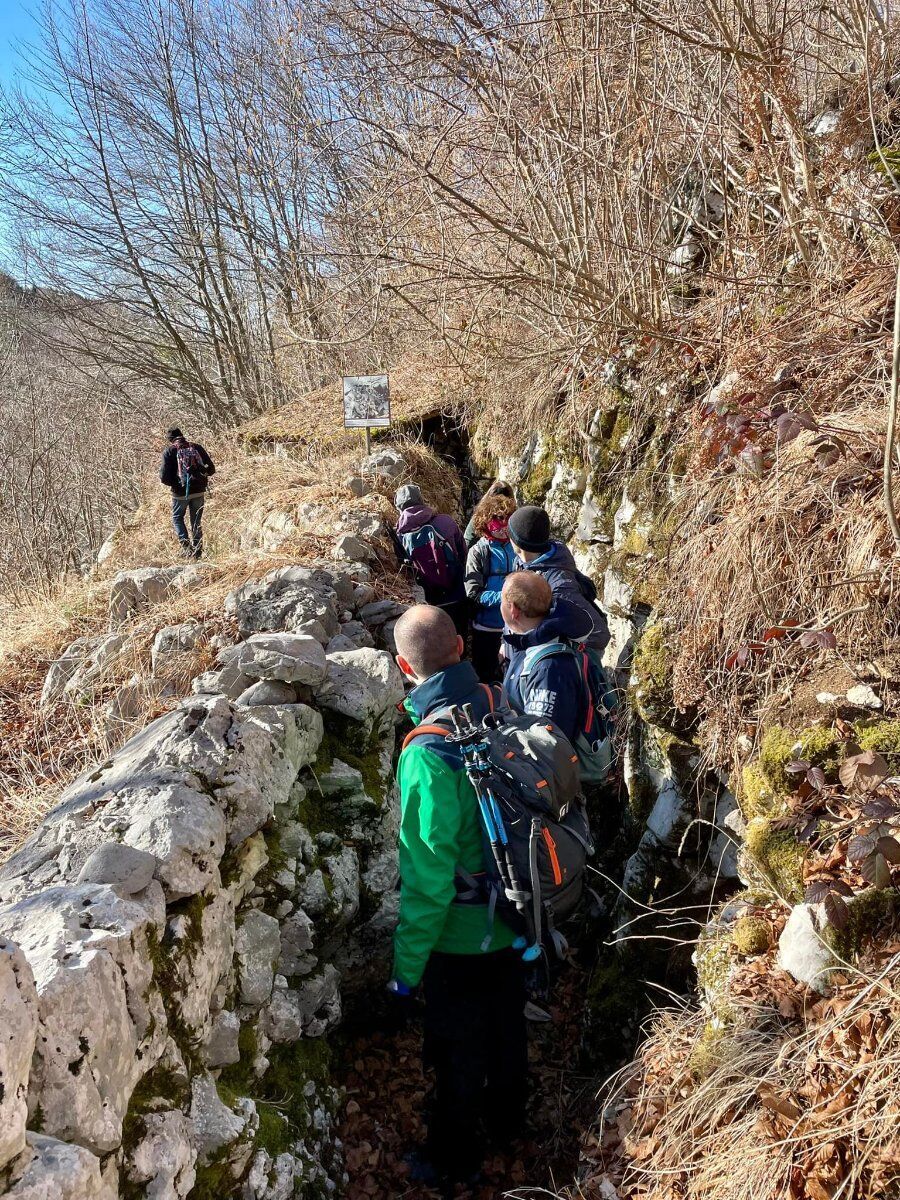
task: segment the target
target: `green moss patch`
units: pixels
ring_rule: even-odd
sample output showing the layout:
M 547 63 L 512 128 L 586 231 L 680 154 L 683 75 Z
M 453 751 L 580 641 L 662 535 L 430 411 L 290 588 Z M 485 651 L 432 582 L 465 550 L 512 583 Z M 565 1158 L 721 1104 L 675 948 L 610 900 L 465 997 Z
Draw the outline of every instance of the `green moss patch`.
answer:
M 872 940 L 890 923 L 895 922 L 900 914 L 900 897 L 891 889 L 870 888 L 858 894 L 848 906 L 849 918 L 843 929 L 839 930 L 830 925 L 826 926 L 825 937 L 840 958 L 847 962 L 854 962 L 868 942 Z
M 776 895 L 792 903 L 801 902 L 804 893 L 803 868 L 806 852 L 789 831 L 773 830 L 771 821 L 758 817 L 751 820 L 747 827 L 744 846 L 747 855 L 763 877 L 772 887 Z

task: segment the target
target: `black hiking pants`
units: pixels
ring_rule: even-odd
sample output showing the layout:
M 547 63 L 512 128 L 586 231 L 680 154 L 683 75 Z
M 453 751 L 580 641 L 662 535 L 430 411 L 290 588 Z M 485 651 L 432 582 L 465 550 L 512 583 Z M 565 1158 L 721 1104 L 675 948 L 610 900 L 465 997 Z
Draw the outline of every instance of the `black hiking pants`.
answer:
M 492 631 L 473 628 L 472 632 L 471 653 L 471 661 L 480 681 L 488 684 L 501 682 L 503 674 L 499 657 L 502 639 L 502 630 Z
M 523 1130 L 527 1097 L 527 1046 L 524 1007 L 526 999 L 524 969 L 520 954 L 510 948 L 482 955 L 457 955 L 434 952 L 429 959 L 423 982 L 425 1005 L 424 1032 L 424 1060 L 434 1072 L 435 1083 L 428 1123 L 427 1154 L 433 1165 L 453 1179 L 465 1180 L 478 1171 L 484 1158 L 486 1138 L 502 1148 Z

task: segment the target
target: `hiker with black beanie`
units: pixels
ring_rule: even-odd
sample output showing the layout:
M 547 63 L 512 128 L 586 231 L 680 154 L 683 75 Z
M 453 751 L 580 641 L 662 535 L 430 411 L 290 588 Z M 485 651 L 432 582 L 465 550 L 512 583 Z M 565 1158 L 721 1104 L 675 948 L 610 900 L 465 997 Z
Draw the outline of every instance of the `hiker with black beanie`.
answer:
M 551 538 L 550 518 L 545 510 L 536 506 L 525 506 L 517 509 L 508 520 L 509 539 L 519 559 L 519 569 L 534 571 L 542 575 L 550 586 L 554 600 L 564 599 L 590 617 L 591 632 L 580 639 L 598 663 L 610 639 L 606 618 L 595 603 L 597 592 L 592 580 L 577 569 L 573 556 L 565 544 Z
M 172 522 L 185 557 L 201 558 L 203 544 L 202 521 L 208 479 L 215 473 L 214 463 L 202 444 L 187 441 L 179 427 L 171 427 L 167 435 L 168 444 L 163 452 L 160 474 L 160 481 L 172 490 Z M 187 527 L 186 517 L 190 520 L 190 534 Z

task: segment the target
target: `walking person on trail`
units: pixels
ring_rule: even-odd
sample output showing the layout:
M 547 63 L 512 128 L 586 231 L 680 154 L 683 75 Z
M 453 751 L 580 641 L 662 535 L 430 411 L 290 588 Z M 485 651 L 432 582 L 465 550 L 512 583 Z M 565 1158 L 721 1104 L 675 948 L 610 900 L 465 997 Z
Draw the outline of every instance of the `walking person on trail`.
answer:
M 462 534 L 455 520 L 448 515 L 436 513 L 433 508 L 425 504 L 419 486 L 408 484 L 398 489 L 393 500 L 400 514 L 393 536 L 399 562 L 410 566 L 417 583 L 423 588 L 427 604 L 444 609 L 453 621 L 458 632 L 464 636 L 467 632 L 468 614 L 464 583 L 466 552 Z
M 168 430 L 168 444 L 163 453 L 160 474 L 161 482 L 172 490 L 172 522 L 185 557 L 201 558 L 203 544 L 202 521 L 208 479 L 216 472 L 213 461 L 202 445 L 188 441 L 177 426 Z M 186 518 L 191 522 L 189 533 Z
M 486 1149 L 485 1132 L 498 1150 L 512 1141 L 524 1123 L 527 1086 L 524 973 L 521 955 L 512 948 L 515 935 L 498 913 L 495 917 L 475 890 L 473 877 L 484 872 L 484 850 L 477 795 L 465 772 L 461 749 L 429 723 L 455 705 L 470 704 L 477 721 L 496 707 L 500 690 L 480 683 L 471 664 L 462 660 L 463 642 L 446 611 L 421 604 L 406 611 L 395 627 L 397 662 L 404 675 L 415 684 L 406 700 L 406 710 L 421 731 L 409 734 L 398 763 L 401 815 L 399 842 L 400 908 L 394 943 L 393 993 L 401 998 L 422 984 L 425 1004 L 424 1057 L 436 1076 L 424 1150 L 410 1157 L 413 1182 L 452 1189 L 453 1182 L 469 1180 L 478 1173 Z
M 503 683 L 504 700 L 516 712 L 550 720 L 565 736 L 577 753 L 583 783 L 604 783 L 611 767 L 613 722 L 616 700 L 607 686 L 603 670 L 592 660 L 582 640 L 591 632 L 591 615 L 562 595 L 554 598 L 548 579 L 533 571 L 518 571 L 506 578 L 502 591 L 501 610 L 507 630 L 503 637 L 508 664 Z
M 491 496 L 504 496 L 515 501 L 515 495 L 512 485 L 502 480 L 498 479 L 492 482 L 482 497 L 482 501 Z M 476 543 L 481 535 L 476 531 L 475 522 L 475 512 L 469 520 L 464 531 L 464 537 L 467 549 L 471 549 Z
M 516 507 L 512 498 L 499 494 L 485 496 L 474 511 L 473 520 L 480 537 L 468 552 L 465 580 L 466 593 L 475 610 L 472 625 L 471 658 L 479 679 L 486 683 L 497 682 L 502 674 L 499 657 L 504 621 L 500 611 L 501 589 L 506 578 L 516 568 L 516 554 L 509 542 L 508 519 Z
M 597 592 L 592 580 L 577 569 L 571 553 L 564 543 L 552 540 L 549 516 L 544 509 L 534 506 L 526 506 L 517 509 L 509 519 L 509 536 L 522 568 L 543 576 L 549 584 L 555 601 L 562 599 L 581 609 L 590 620 L 590 632 L 577 640 L 582 641 L 600 668 L 602 655 L 610 639 L 608 625 L 604 615 L 595 603 Z

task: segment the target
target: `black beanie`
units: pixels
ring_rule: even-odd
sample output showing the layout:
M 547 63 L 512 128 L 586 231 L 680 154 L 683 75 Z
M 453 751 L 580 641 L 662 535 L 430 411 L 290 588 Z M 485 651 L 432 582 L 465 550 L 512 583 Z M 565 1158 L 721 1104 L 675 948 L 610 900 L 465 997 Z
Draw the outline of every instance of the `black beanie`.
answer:
M 508 528 L 511 541 L 518 547 L 529 552 L 544 552 L 550 548 L 550 519 L 545 510 L 536 506 L 525 506 L 517 509 L 509 519 Z
M 173 427 L 168 430 L 167 436 L 169 441 L 174 441 L 183 437 L 182 431 L 177 427 Z

